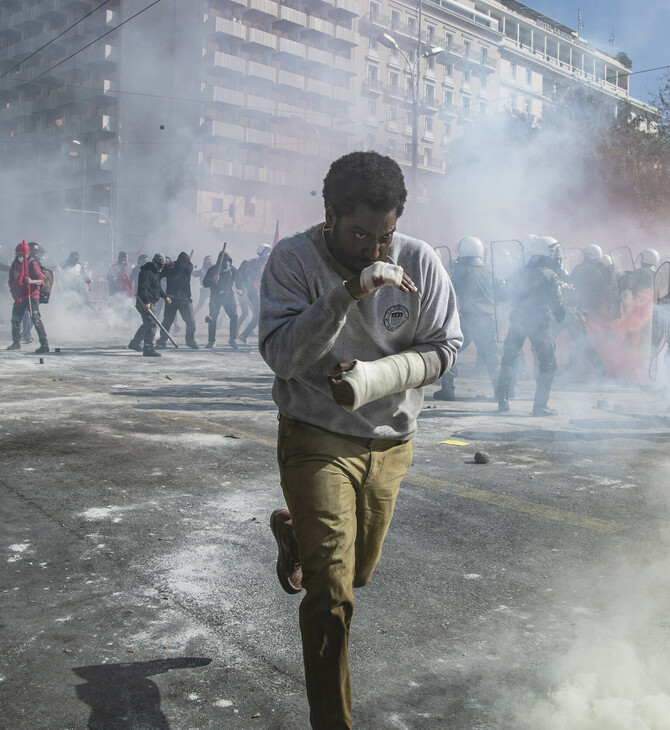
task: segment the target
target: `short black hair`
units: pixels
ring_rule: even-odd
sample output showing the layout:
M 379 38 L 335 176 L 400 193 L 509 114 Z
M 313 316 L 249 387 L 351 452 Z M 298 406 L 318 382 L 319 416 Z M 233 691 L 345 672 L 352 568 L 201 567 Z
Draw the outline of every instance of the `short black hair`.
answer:
M 361 202 L 377 212 L 386 212 L 395 209 L 398 217 L 402 214 L 407 195 L 403 174 L 397 162 L 391 158 L 372 151 L 357 151 L 345 155 L 332 163 L 324 181 L 323 191 L 324 203 L 332 208 L 336 216 L 352 213 Z

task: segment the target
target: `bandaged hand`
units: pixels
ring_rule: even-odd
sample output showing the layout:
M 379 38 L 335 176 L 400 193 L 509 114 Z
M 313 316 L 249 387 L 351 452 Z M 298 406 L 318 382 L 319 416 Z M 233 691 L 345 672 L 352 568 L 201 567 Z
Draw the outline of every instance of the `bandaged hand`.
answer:
M 400 266 L 381 261 L 377 261 L 361 271 L 360 275 L 349 280 L 344 284 L 353 298 L 360 299 L 374 293 L 384 286 L 393 286 L 404 292 L 411 293 L 417 293 L 417 288 L 409 277 Z
M 402 283 L 403 271 L 402 267 L 385 262 L 378 261 L 362 270 L 360 274 L 360 285 L 362 290 L 368 294 L 373 293 L 385 285 L 399 287 Z
M 329 383 L 334 400 L 350 413 L 366 404 L 388 395 L 419 387 L 424 382 L 426 375 L 426 367 L 422 356 L 417 352 L 411 350 L 372 361 L 357 360 L 352 362 L 339 364 L 329 372 Z

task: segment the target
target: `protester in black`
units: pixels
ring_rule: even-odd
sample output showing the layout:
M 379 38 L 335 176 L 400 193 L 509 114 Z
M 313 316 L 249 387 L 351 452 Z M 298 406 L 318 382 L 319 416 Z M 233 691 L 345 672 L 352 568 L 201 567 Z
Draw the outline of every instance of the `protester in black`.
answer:
M 193 267 L 188 254 L 182 251 L 176 261 L 165 266 L 161 272 L 161 278 L 166 278 L 166 294 L 170 300 L 166 303 L 161 332 L 155 348 L 166 349 L 167 337 L 165 331 L 169 332 L 178 311 L 186 325 L 185 341 L 187 346 L 193 349 L 199 349 L 195 339 L 195 320 L 190 286 Z
M 226 253 L 221 251 L 215 264 L 209 268 L 203 280 L 203 287 L 209 288 L 211 292 L 209 308 L 209 315 L 206 319 L 208 326 L 208 342 L 206 347 L 211 349 L 215 346 L 217 319 L 222 306 L 230 320 L 229 335 L 229 345 L 237 350 L 237 340 L 238 319 L 237 306 L 233 290 L 236 281 L 237 269 L 233 266 L 231 257 Z
M 160 253 L 156 253 L 151 261 L 144 264 L 141 268 L 138 279 L 138 285 L 136 297 L 136 308 L 142 318 L 142 324 L 139 328 L 130 342 L 127 348 L 138 351 L 143 351 L 143 356 L 154 357 L 161 356 L 154 348 L 154 338 L 158 325 L 155 316 L 154 306 L 162 297 L 169 304 L 172 300 L 162 291 L 160 279 L 160 272 L 165 263 L 165 257 Z

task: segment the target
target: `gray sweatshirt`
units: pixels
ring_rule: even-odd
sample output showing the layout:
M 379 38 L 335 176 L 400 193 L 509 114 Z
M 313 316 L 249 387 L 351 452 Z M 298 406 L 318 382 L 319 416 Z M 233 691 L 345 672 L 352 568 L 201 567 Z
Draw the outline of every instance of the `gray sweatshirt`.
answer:
M 337 433 L 367 438 L 411 439 L 416 431 L 416 420 L 423 404 L 423 387 L 386 396 L 349 413 L 334 401 L 327 380 L 328 371 L 338 363 L 356 360 L 370 361 L 411 349 L 421 354 L 427 368 L 423 385 L 432 383 L 454 365 L 457 351 L 463 342 L 453 286 L 435 251 L 424 242 L 396 233 L 385 258 L 401 266 L 418 288 L 418 293 L 407 293 L 386 285 L 375 293 L 360 300 L 353 299 L 342 283 L 355 276 L 336 261 L 327 248 L 320 224 L 277 242 L 270 255 L 262 277 L 260 294 L 259 351 L 276 376 L 272 394 L 281 414 Z

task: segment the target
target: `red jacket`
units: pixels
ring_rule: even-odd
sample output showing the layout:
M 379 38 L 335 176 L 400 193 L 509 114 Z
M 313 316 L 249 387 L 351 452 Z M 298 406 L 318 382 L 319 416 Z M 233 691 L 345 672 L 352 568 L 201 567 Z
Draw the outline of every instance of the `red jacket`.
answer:
M 40 285 L 29 285 L 22 274 L 23 264 L 15 258 L 10 267 L 9 276 L 9 287 L 15 303 L 19 303 L 28 299 L 28 289 L 30 289 L 30 298 L 38 301 L 40 292 Z M 40 266 L 30 255 L 27 259 L 28 271 L 28 278 L 34 280 L 38 280 L 43 283 L 44 279 Z

